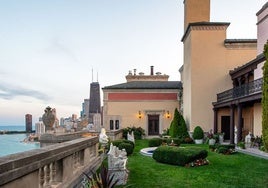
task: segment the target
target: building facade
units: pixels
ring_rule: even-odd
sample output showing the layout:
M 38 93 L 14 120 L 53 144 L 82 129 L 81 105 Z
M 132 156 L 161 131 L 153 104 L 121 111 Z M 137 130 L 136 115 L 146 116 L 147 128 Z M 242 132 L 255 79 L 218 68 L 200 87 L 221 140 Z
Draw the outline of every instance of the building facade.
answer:
M 263 55 L 263 51 L 264 45 L 267 41 L 268 37 L 268 2 L 260 10 L 257 14 L 257 37 L 258 35 L 257 44 L 257 56 L 249 62 L 245 62 L 242 66 L 235 68 L 228 73 L 232 81 L 231 83 L 233 84 L 232 88 L 217 94 L 217 100 L 213 103 L 214 109 L 214 129 L 219 130 L 219 129 L 226 134 L 225 137 L 230 140 L 231 143 L 235 143 L 239 141 L 244 139 L 247 134 L 252 134 L 255 136 L 262 136 L 262 108 L 261 104 L 262 94 L 262 90 L 263 72 L 262 68 L 264 64 L 265 60 L 265 56 Z M 237 141 L 235 138 L 235 132 L 237 135 Z
M 181 91 L 181 82 L 177 81 L 168 81 L 169 75 L 162 75 L 160 72 L 154 73 L 153 67 L 151 67 L 151 72 L 148 76 L 143 73 L 136 74 L 136 69 L 133 74 L 131 71 L 126 77 L 127 82 L 125 83 L 109 86 L 102 88 L 103 92 L 103 125 L 108 130 L 115 130 L 128 127 L 141 127 L 144 129 L 147 136 L 152 136 L 161 134 L 163 130 L 168 129 L 173 117 L 173 113 L 176 108 L 180 109 L 179 98 Z
M 184 26 L 185 26 L 182 41 L 184 45 L 184 60 L 183 65 L 180 69 L 181 79 L 183 86 L 183 115 L 190 131 L 193 131 L 194 127 L 201 126 L 206 132 L 213 128 L 214 120 L 214 115 L 212 102 L 216 101 L 216 94 L 232 87 L 232 81 L 229 75 L 229 71 L 255 58 L 256 56 L 257 44 L 257 40 L 251 39 L 246 40 L 236 39 L 226 39 L 226 32 L 230 23 L 222 22 L 210 22 L 210 0 L 184 0 L 185 13 Z
M 30 114 L 26 114 L 25 117 L 25 122 L 26 132 L 32 132 L 32 115 Z

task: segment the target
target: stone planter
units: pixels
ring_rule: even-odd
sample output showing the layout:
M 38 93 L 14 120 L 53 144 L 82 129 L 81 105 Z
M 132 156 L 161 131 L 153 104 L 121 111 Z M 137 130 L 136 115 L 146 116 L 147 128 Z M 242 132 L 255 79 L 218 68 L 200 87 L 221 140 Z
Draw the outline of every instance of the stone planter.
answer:
M 209 145 L 215 145 L 216 141 L 215 139 L 209 139 Z
M 195 139 L 195 144 L 203 144 L 203 139 Z

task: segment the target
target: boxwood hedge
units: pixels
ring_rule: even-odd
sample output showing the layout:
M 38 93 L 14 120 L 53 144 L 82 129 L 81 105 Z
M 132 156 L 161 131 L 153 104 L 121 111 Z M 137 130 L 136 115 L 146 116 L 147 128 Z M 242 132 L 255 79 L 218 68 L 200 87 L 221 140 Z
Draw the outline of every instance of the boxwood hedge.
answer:
M 182 147 L 164 146 L 160 146 L 154 151 L 153 155 L 153 159 L 154 159 L 158 162 L 170 164 L 174 165 L 185 166 L 185 165 L 198 159 L 204 159 L 207 157 L 208 153 L 207 151 L 201 148 L 195 147 Z
M 128 155 L 132 154 L 134 149 L 135 145 L 132 141 L 121 139 L 122 140 L 118 140 L 112 141 L 112 144 L 120 149 L 120 150 L 124 148 L 126 150 L 127 154 Z

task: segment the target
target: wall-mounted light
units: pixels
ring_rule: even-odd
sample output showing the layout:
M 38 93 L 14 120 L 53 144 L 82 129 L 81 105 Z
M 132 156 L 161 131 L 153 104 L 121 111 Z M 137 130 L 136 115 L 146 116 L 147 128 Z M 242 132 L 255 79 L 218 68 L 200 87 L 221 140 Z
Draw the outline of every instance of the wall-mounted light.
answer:
M 138 114 L 138 118 L 141 119 L 142 117 L 141 111 L 139 111 Z
M 167 111 L 166 116 L 166 118 L 170 118 L 171 115 L 170 115 L 169 111 Z

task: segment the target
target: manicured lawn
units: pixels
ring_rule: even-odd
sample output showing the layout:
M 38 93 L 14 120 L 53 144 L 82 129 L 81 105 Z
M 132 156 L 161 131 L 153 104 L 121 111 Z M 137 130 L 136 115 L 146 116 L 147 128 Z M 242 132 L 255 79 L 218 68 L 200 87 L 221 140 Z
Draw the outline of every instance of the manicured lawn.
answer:
M 194 188 L 225 188 L 229 187 L 238 188 L 246 188 L 252 187 L 268 188 L 268 160 L 258 158 L 239 153 L 236 153 L 232 155 L 224 155 L 209 151 L 208 158 L 210 164 L 205 166 L 197 167 L 188 167 L 190 168 L 159 163 L 150 157 L 143 156 L 138 152 L 143 148 L 148 147 L 148 140 L 136 140 L 136 144 L 134 153 L 128 157 L 128 162 L 127 167 L 130 171 L 127 186 L 135 188 L 154 188 L 158 187 L 165 188 L 175 188 L 179 187 Z M 203 145 L 199 146 L 208 150 L 208 145 Z

